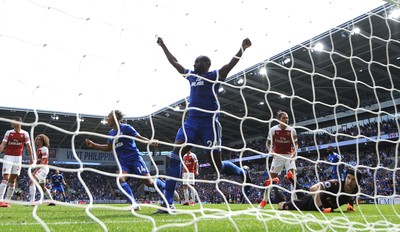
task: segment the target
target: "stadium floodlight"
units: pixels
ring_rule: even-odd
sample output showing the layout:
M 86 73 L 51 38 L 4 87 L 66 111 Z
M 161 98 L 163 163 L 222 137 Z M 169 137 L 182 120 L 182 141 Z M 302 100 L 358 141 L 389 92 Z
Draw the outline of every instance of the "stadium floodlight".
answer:
M 244 79 L 241 77 L 237 79 L 236 82 L 237 85 L 242 85 L 244 83 Z
M 314 46 L 313 45 L 312 52 L 317 51 L 322 51 L 324 49 L 324 45 L 320 42 L 317 42 Z
M 51 114 L 51 119 L 54 120 L 59 120 L 59 116 L 57 114 L 53 114 L 52 116 Z
M 396 8 L 394 9 L 389 13 L 388 18 L 393 19 L 398 19 L 400 16 L 400 8 Z
M 267 72 L 266 68 L 265 67 L 261 67 L 259 70 L 259 75 L 264 76 L 266 76 Z
M 285 65 L 290 63 L 291 62 L 291 58 L 289 57 L 285 57 L 287 56 L 283 57 L 283 59 L 279 62 L 283 65 Z
M 351 35 L 358 34 L 360 33 L 361 29 L 357 27 L 353 27 L 352 32 L 351 30 Z

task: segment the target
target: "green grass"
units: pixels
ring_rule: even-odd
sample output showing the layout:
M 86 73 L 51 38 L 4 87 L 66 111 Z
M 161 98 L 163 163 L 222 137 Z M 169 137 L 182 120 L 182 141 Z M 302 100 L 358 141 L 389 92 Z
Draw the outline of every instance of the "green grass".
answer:
M 51 231 L 66 231 L 77 232 L 104 231 L 103 227 L 89 216 L 88 212 L 102 221 L 108 231 L 138 231 L 142 232 L 155 230 L 164 231 L 182 231 L 186 232 L 195 231 L 221 231 L 225 232 L 234 231 L 308 231 L 313 230 L 336 231 L 358 230 L 367 231 L 375 230 L 388 231 L 400 231 L 400 205 L 360 205 L 355 212 L 350 213 L 337 211 L 333 213 L 323 214 L 317 212 L 275 211 L 276 205 L 267 205 L 265 209 L 261 210 L 256 209 L 256 205 L 241 204 L 235 205 L 214 205 L 178 206 L 179 214 L 171 215 L 166 214 L 158 215 L 153 215 L 156 206 L 142 206 L 142 210 L 136 215 L 129 211 L 121 210 L 128 205 L 93 205 L 93 209 L 86 205 L 58 205 L 54 207 L 41 205 L 36 208 L 17 204 L 13 204 L 11 208 L 0 208 L 0 231 L 16 231 L 20 232 L 27 231 L 46 231 L 44 227 L 33 217 L 34 213 L 43 220 Z

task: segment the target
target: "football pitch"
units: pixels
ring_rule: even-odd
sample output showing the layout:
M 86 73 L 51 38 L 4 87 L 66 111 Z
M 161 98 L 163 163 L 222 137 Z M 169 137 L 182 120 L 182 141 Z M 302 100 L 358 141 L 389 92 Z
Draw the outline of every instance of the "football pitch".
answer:
M 127 205 L 77 205 L 60 204 L 55 206 L 40 205 L 36 207 L 14 204 L 9 208 L 0 208 L 0 231 L 30 231 L 69 231 L 73 232 L 86 231 L 138 231 L 142 232 L 149 231 L 205 231 L 209 232 L 216 231 L 226 232 L 233 231 L 310 231 L 314 230 L 333 231 L 400 231 L 400 205 L 380 205 L 368 204 L 357 206 L 355 212 L 348 213 L 343 205 L 343 211 L 337 210 L 333 213 L 325 214 L 316 212 L 280 211 L 274 209 L 278 205 L 268 205 L 262 210 L 257 209 L 257 205 L 241 204 L 213 204 L 189 206 L 177 206 L 177 213 L 173 215 L 165 214 L 153 215 L 157 205 L 142 205 L 142 210 L 137 212 L 126 211 Z M 40 220 L 47 225 L 44 227 Z

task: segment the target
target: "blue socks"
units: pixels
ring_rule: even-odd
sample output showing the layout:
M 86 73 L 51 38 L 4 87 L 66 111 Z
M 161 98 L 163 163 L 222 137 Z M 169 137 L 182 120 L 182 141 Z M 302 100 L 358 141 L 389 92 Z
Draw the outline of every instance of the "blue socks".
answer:
M 178 155 L 172 152 L 171 153 L 171 157 L 168 169 L 167 170 L 167 175 L 172 177 L 179 178 L 181 177 L 181 167 L 182 169 L 181 161 Z M 165 197 L 168 203 L 168 204 L 172 205 L 174 200 L 174 194 L 176 186 L 176 181 L 171 179 L 167 179 L 165 185 Z
M 243 178 L 244 174 L 245 174 L 242 168 L 239 167 L 232 163 L 233 162 L 227 161 L 222 161 L 222 168 L 221 173 L 223 173 L 229 175 L 235 175 L 239 176 Z
M 128 195 L 132 197 L 132 200 L 129 196 L 128 199 L 128 201 L 130 204 L 134 204 L 132 203 L 135 202 L 135 200 L 133 192 L 129 185 L 125 182 L 123 182 L 122 184 L 121 182 L 121 187 L 125 190 Z M 132 201 L 133 198 L 133 202 Z

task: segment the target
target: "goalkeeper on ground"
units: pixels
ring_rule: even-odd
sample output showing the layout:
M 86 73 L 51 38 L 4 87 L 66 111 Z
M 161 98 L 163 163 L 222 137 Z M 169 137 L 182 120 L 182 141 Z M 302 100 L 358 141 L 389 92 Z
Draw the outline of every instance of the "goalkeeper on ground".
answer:
M 354 198 L 358 191 L 358 185 L 362 177 L 362 173 L 351 168 L 348 168 L 346 172 L 345 180 L 341 181 L 334 179 L 318 183 L 310 187 L 310 193 L 302 198 L 293 201 L 283 202 L 279 202 L 279 210 L 294 210 L 313 211 L 313 210 L 325 212 L 326 213 L 331 212 L 342 205 L 347 204 L 347 211 L 354 211 Z

